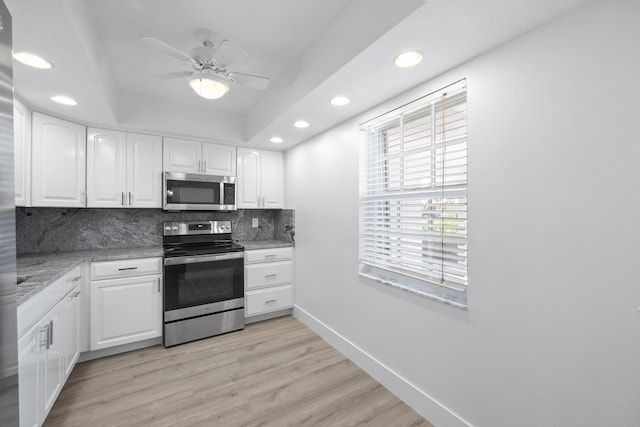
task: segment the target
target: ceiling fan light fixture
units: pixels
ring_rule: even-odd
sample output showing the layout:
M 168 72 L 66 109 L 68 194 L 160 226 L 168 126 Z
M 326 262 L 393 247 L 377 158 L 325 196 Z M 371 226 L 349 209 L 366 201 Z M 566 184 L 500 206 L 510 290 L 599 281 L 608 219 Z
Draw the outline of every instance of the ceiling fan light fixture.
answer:
M 197 76 L 189 80 L 189 86 L 200 96 L 207 99 L 218 99 L 225 95 L 229 90 L 230 86 L 225 80 L 216 76 Z

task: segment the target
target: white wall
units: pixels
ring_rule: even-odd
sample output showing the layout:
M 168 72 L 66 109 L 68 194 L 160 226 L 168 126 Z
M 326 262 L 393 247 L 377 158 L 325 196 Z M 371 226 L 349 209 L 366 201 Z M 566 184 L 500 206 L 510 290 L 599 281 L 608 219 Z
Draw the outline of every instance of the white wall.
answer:
M 427 83 L 286 152 L 287 206 L 296 209 L 296 315 L 344 351 L 440 427 L 468 424 L 478 426 L 640 426 L 640 287 L 638 280 L 640 229 L 637 216 L 640 211 L 640 144 L 638 135 L 640 88 L 640 3 L 636 0 L 601 0 L 591 4 L 477 58 Z M 462 78 L 467 77 L 469 114 L 469 311 L 465 311 L 358 278 L 358 123 L 390 108 Z

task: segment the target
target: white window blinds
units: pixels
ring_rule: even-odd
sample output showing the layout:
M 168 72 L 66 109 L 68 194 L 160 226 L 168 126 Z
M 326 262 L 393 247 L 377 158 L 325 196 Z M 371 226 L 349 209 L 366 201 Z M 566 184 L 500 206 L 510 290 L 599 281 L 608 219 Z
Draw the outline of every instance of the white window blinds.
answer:
M 360 217 L 360 273 L 365 276 L 466 305 L 467 264 L 467 110 L 465 81 L 461 81 L 364 124 L 367 135 L 361 154 Z

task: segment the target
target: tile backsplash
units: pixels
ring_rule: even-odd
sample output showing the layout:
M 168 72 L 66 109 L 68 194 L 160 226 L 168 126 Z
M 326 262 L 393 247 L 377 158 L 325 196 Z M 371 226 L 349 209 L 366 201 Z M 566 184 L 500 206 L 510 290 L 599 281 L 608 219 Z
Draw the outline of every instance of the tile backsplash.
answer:
M 125 248 L 162 245 L 162 221 L 198 220 L 231 220 L 233 227 L 232 236 L 234 240 L 266 240 L 273 239 L 293 242 L 295 233 L 295 215 L 293 210 L 287 209 L 244 209 L 228 212 L 200 212 L 196 211 L 182 212 L 167 212 L 160 209 L 84 209 L 62 208 L 26 208 L 18 207 L 16 211 L 16 237 L 18 254 L 96 249 Z M 253 218 L 258 218 L 258 227 L 252 227 Z

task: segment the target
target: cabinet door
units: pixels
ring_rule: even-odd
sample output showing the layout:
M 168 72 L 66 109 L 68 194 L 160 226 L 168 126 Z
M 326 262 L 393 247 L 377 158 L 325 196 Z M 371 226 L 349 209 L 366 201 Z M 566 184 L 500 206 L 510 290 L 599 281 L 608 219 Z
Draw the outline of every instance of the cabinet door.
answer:
M 85 207 L 85 201 L 86 128 L 81 125 L 34 112 L 32 116 L 32 205 L 46 207 Z
M 44 406 L 43 419 L 47 415 L 54 403 L 62 387 L 63 381 L 64 347 L 64 327 L 62 315 L 63 303 L 61 302 L 44 317 L 43 324 L 46 328 L 48 325 L 49 344 L 44 355 Z
M 236 187 L 237 187 L 237 208 L 257 208 L 261 206 L 259 204 L 261 195 L 260 180 L 261 175 L 260 166 L 260 150 L 249 149 L 245 148 L 237 148 L 237 171 L 238 175 Z
M 202 142 L 198 142 L 169 138 L 164 138 L 163 145 L 163 171 L 194 173 L 201 173 Z
M 161 336 L 162 327 L 161 310 L 161 275 L 96 281 L 91 282 L 91 319 L 90 350 L 92 351 Z
M 124 132 L 89 128 L 87 132 L 87 207 L 114 208 L 125 206 L 126 180 L 126 136 Z
M 283 207 L 283 156 L 281 152 L 265 151 L 261 151 L 261 207 L 266 208 L 277 208 L 279 209 Z
M 209 143 L 202 143 L 203 172 L 210 175 L 229 176 L 236 176 L 236 147 L 232 146 Z
M 14 98 L 13 116 L 14 124 L 14 152 L 15 174 L 15 202 L 16 206 L 31 206 L 31 185 L 30 181 L 31 175 L 31 118 L 29 110 Z
M 70 374 L 78 359 L 80 351 L 80 303 L 79 296 L 81 292 L 81 287 L 77 285 L 64 300 L 63 316 L 64 318 L 64 345 L 63 378 L 66 379 Z
M 41 328 L 41 323 L 38 323 L 21 337 L 18 342 L 19 378 L 19 403 L 20 427 L 28 427 L 39 426 L 39 422 L 42 415 L 42 402 L 43 394 L 41 390 L 42 377 L 43 373 L 40 358 L 42 343 L 45 342 L 45 333 Z
M 127 134 L 127 192 L 126 203 L 128 207 L 145 208 L 162 208 L 161 194 L 162 174 L 162 138 L 158 136 L 153 136 L 138 134 Z

